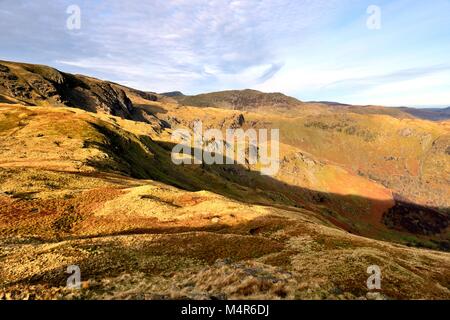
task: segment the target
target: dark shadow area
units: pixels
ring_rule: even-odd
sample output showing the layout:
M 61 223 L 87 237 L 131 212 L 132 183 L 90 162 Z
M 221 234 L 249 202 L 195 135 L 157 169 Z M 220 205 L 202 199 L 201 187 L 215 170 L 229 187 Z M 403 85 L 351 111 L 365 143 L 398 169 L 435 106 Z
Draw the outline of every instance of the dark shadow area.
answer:
M 109 156 L 104 158 L 90 158 L 85 164 L 97 169 L 96 173 L 66 172 L 70 174 L 96 176 L 115 184 L 123 177 L 125 186 L 133 186 L 133 181 L 125 181 L 131 177 L 137 179 L 150 179 L 189 191 L 205 190 L 246 203 L 269 206 L 293 212 L 304 209 L 312 212 L 328 223 L 351 233 L 371 238 L 397 242 L 409 245 L 449 251 L 450 243 L 448 233 L 450 212 L 449 208 L 437 208 L 420 205 L 406 199 L 394 198 L 395 203 L 385 200 L 367 198 L 355 195 L 343 195 L 312 190 L 280 181 L 273 177 L 261 175 L 259 171 L 254 171 L 250 166 L 237 164 L 229 165 L 223 164 L 175 165 L 171 158 L 171 152 L 175 144 L 170 142 L 156 141 L 145 135 L 137 136 L 123 130 L 112 124 L 90 123 L 94 130 L 105 137 L 100 140 L 86 140 L 82 148 L 96 148 Z M 17 193 L 9 196 L 21 201 L 31 201 L 34 195 Z M 384 212 L 374 214 L 372 208 L 383 208 Z M 192 155 L 204 151 L 192 149 Z M 229 159 L 224 158 L 222 162 L 227 163 Z
M 165 120 L 158 117 L 157 114 L 162 113 L 166 113 L 167 111 L 161 108 L 156 106 L 140 105 L 135 105 L 131 113 L 131 118 L 135 121 L 142 122 L 150 124 L 156 124 L 157 126 L 153 126 L 154 129 L 159 132 L 162 132 L 163 129 L 171 128 L 171 124 Z
M 166 114 L 167 112 L 167 110 L 161 107 L 155 105 L 151 105 L 139 104 L 134 103 L 133 105 L 135 108 L 144 110 L 152 114 Z

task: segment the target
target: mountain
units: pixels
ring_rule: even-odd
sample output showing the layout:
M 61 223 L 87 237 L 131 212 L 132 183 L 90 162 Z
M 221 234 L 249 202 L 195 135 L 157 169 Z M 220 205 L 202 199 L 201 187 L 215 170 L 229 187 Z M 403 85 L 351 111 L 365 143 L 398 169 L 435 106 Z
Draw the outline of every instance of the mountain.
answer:
M 302 105 L 301 101 L 285 95 L 281 93 L 265 93 L 255 90 L 245 89 L 247 90 L 234 90 L 217 92 L 202 94 L 191 96 L 176 96 L 176 98 L 180 104 L 184 105 L 202 107 L 211 107 L 238 110 L 249 110 L 262 107 L 287 108 Z
M 392 116 L 398 118 L 416 118 L 434 121 L 446 120 L 450 119 L 450 113 L 449 108 L 437 109 L 439 108 L 428 108 L 424 109 L 400 107 L 364 106 L 359 106 L 326 101 L 314 101 L 304 102 L 280 93 L 265 93 L 255 90 L 245 89 L 247 90 L 233 90 L 208 93 L 190 96 L 185 95 L 178 91 L 163 93 L 161 95 L 173 98 L 180 104 L 185 106 L 208 107 L 220 108 L 245 111 L 259 110 L 260 111 L 281 112 L 285 113 L 291 111 L 297 112 L 299 110 L 317 110 L 333 112 L 339 112 L 343 110 L 350 112 L 362 114 L 383 114 Z
M 263 299 L 322 299 L 423 298 L 436 299 L 449 298 L 450 259 L 449 190 L 450 123 L 445 121 L 437 122 L 426 121 L 398 112 L 390 116 L 388 108 L 350 106 L 341 108 L 319 103 L 307 103 L 279 94 L 266 94 L 254 91 L 230 91 L 189 97 L 145 92 L 80 75 L 71 75 L 48 67 L 2 61 L 0 84 L 0 263 L 0 298 L 62 298 L 105 299 L 114 298 Z M 205 128 L 280 129 L 280 171 L 273 177 L 260 175 L 258 165 L 175 165 L 171 159 L 173 129 L 180 128 L 190 130 L 199 119 Z M 81 268 L 84 289 L 75 293 L 65 289 L 67 265 L 76 264 Z M 367 266 L 378 264 L 383 270 L 382 291 L 376 294 L 367 291 Z
M 448 108 L 399 108 L 402 110 L 418 118 L 430 120 L 435 121 L 446 120 L 450 119 L 450 107 L 446 107 Z
M 162 96 L 171 97 L 184 97 L 184 94 L 182 92 L 178 91 L 171 91 L 173 92 L 169 92 L 161 93 Z
M 123 90 L 117 85 L 87 77 L 68 74 L 46 66 L 25 64 L 9 63 L 4 61 L 0 61 L 0 95 L 5 102 L 11 102 L 22 103 L 25 105 L 47 105 L 80 107 L 88 111 L 96 112 L 100 110 L 114 115 L 118 115 L 125 118 L 131 118 L 132 106 L 130 101 Z
M 437 121 L 446 120 L 450 119 L 450 107 L 444 108 L 420 108 L 398 107 L 392 107 L 388 108 L 377 106 L 356 106 L 334 102 L 329 102 L 325 101 L 315 102 L 313 101 L 309 104 L 323 104 L 331 107 L 343 109 L 359 113 L 370 113 L 385 114 L 400 118 L 417 118 L 426 120 Z
M 0 61 L 0 102 L 12 104 L 16 103 L 31 106 L 73 107 L 96 113 L 100 112 L 118 116 L 125 119 L 154 123 L 157 127 L 164 126 L 158 119 L 153 116 L 152 112 L 140 107 L 139 103 L 141 100 L 147 103 L 165 99 L 164 97 L 151 92 L 145 92 L 122 86 L 118 84 L 81 75 L 75 75 L 61 72 L 48 66 Z M 130 96 L 134 98 L 134 105 L 130 99 Z

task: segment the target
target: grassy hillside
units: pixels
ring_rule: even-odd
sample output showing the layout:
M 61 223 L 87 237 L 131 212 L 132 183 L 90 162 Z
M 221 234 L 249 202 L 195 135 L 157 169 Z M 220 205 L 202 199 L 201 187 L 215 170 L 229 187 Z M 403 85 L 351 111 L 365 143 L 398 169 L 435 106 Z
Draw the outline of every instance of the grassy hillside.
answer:
M 336 207 L 319 196 L 326 193 L 297 191 L 298 202 L 293 202 L 292 189 L 276 184 L 271 197 L 266 188 L 276 181 L 263 181 L 258 174 L 248 181 L 229 173 L 219 175 L 220 168 L 183 168 L 178 171 L 166 160 L 165 135 L 155 131 L 152 125 L 74 109 L 1 105 L 0 212 L 0 280 L 0 298 L 64 298 L 176 298 L 209 299 L 213 298 L 326 299 L 449 298 L 449 254 L 405 247 L 354 235 L 337 226 L 324 212 Z M 320 164 L 311 155 L 303 154 L 303 158 L 287 158 L 287 170 L 298 161 L 298 167 L 309 166 L 312 177 L 331 175 L 333 179 L 350 179 L 352 189 L 364 184 L 367 193 L 384 190 L 362 178 L 355 177 L 330 164 Z M 379 264 L 383 271 L 383 290 L 376 293 L 366 291 L 367 265 Z M 65 268 L 71 264 L 78 264 L 82 270 L 83 290 L 74 292 L 65 288 Z M 312 197 L 303 207 L 297 204 L 306 196 Z M 332 181 L 323 176 L 323 191 Z M 198 183 L 211 191 L 197 190 Z
M 63 73 L 49 67 L 1 61 L 0 69 L 0 298 L 239 298 L 309 299 L 450 298 L 450 260 L 450 226 L 450 180 L 450 123 L 420 120 L 398 110 L 379 107 L 331 106 L 327 103 L 304 103 L 280 94 L 266 94 L 251 90 L 222 92 L 189 97 L 176 94 L 158 95 L 83 76 Z M 280 129 L 280 170 L 274 177 L 262 176 L 258 165 L 173 165 L 171 133 L 178 128 L 191 129 L 199 119 L 205 128 Z M 83 290 L 75 293 L 65 289 L 65 269 L 70 263 L 82 267 Z M 382 292 L 367 292 L 367 266 L 378 264 L 383 270 Z
M 243 128 L 279 128 L 282 143 L 310 154 L 317 158 L 342 167 L 349 172 L 381 184 L 411 201 L 444 209 L 450 206 L 448 195 L 450 193 L 448 181 L 450 170 L 448 163 L 450 139 L 450 132 L 447 122 L 432 122 L 408 118 L 399 118 L 377 114 L 360 114 L 343 110 L 333 112 L 310 109 L 302 109 L 297 112 L 292 110 L 287 113 L 246 111 L 233 111 L 211 108 L 180 107 L 170 104 L 160 104 L 160 111 L 155 110 L 155 114 L 174 126 L 191 126 L 194 121 L 199 119 L 211 127 L 227 129 L 241 116 L 244 120 Z
M 183 105 L 203 107 L 210 107 L 223 108 L 237 110 L 249 110 L 262 107 L 287 108 L 301 105 L 301 101 L 291 97 L 289 97 L 280 93 L 263 93 L 255 90 L 251 90 L 234 90 L 217 92 L 202 94 L 191 96 L 178 95 L 172 96 Z

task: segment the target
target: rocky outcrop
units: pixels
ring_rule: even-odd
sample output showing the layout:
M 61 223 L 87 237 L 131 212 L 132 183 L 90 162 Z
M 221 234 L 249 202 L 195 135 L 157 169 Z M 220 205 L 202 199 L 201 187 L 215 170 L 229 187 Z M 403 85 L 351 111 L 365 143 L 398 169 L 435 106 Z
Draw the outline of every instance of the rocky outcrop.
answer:
M 102 81 L 88 77 L 64 73 L 52 68 L 44 66 L 6 62 L 0 62 L 0 94 L 4 99 L 14 102 L 19 102 L 28 105 L 44 105 L 65 106 L 78 108 L 93 112 L 101 112 L 122 117 L 128 119 L 132 119 L 133 105 L 122 87 L 113 83 Z M 149 93 L 141 92 L 140 96 L 145 99 L 156 101 L 156 96 Z
M 233 129 L 241 128 L 245 122 L 245 118 L 244 118 L 243 114 L 240 114 L 234 118 L 232 124 L 231 122 L 230 128 Z

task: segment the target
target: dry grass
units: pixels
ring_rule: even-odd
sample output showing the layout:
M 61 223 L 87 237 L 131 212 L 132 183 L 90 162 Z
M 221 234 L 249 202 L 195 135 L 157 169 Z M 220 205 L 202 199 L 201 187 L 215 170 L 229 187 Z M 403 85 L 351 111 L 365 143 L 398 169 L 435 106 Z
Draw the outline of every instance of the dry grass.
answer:
M 390 191 L 374 182 L 358 176 L 349 168 L 343 169 L 330 160 L 347 164 L 347 155 L 336 158 L 338 146 L 331 146 L 337 132 L 301 130 L 314 142 L 303 141 L 292 135 L 292 145 L 283 147 L 283 155 L 299 154 L 299 146 L 310 152 L 302 151 L 303 157 L 289 160 L 285 170 L 300 169 L 308 179 L 288 180 L 292 173 L 284 172 L 279 176 L 282 181 L 317 191 L 336 193 L 336 198 L 317 205 L 308 205 L 302 208 L 289 207 L 290 201 L 270 200 L 269 196 L 293 196 L 292 189 L 273 182 L 264 184 L 256 178 L 246 185 L 232 176 L 203 171 L 199 168 L 171 171 L 164 153 L 154 140 L 167 141 L 170 131 L 157 134 L 149 124 L 134 122 L 102 114 L 96 115 L 68 109 L 31 108 L 1 105 L 0 114 L 0 298 L 66 299 L 83 298 L 87 299 L 180 298 L 207 299 L 363 299 L 370 297 L 366 285 L 368 265 L 377 264 L 382 268 L 382 287 L 379 297 L 397 299 L 425 298 L 430 299 L 450 299 L 450 254 L 406 247 L 353 235 L 333 225 L 325 210 L 341 213 L 344 220 L 345 207 L 335 207 L 340 195 L 354 194 L 364 196 L 365 200 L 354 199 L 346 204 L 369 214 L 352 217 L 353 221 L 368 221 L 371 228 L 376 226 L 367 197 L 371 194 L 379 200 L 389 200 Z M 354 142 L 367 156 L 357 155 L 359 166 L 381 147 L 376 140 L 368 142 L 357 135 L 347 135 L 344 144 Z M 81 292 L 65 290 L 66 267 L 72 263 L 80 266 L 84 283 Z M 153 174 L 162 181 L 138 179 L 119 171 L 129 167 L 128 160 L 144 173 Z M 213 124 L 224 116 L 235 116 L 234 111 L 202 109 L 203 114 Z M 121 152 L 108 149 L 111 137 L 91 123 L 116 132 L 122 145 Z M 305 119 L 288 120 L 277 114 L 271 120 L 275 126 L 284 121 L 283 131 L 304 123 Z M 209 191 L 188 191 L 185 177 L 209 187 Z M 420 124 L 417 130 L 426 130 L 428 125 L 432 136 L 446 133 L 439 125 Z M 322 153 L 312 142 L 323 143 L 330 147 L 329 160 L 320 160 Z M 405 156 L 418 145 L 414 138 L 400 153 Z M 187 125 L 191 117 L 200 116 L 199 111 L 191 114 L 176 113 Z M 262 122 L 262 116 L 246 114 L 246 118 Z M 175 115 L 177 105 L 170 105 L 168 115 Z M 149 156 L 144 165 L 139 160 L 141 155 Z M 143 142 L 138 137 L 144 135 L 153 139 Z M 229 189 L 239 193 L 241 201 L 232 193 L 227 194 Z M 395 126 L 412 126 L 399 121 Z M 127 159 L 123 154 L 126 150 L 132 153 Z M 265 206 L 255 204 L 264 198 Z M 99 168 L 94 163 L 109 164 Z M 332 181 L 337 179 L 341 182 L 333 185 Z

